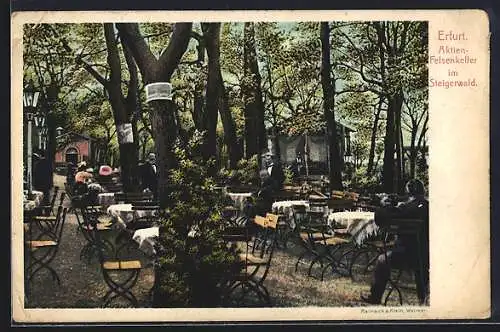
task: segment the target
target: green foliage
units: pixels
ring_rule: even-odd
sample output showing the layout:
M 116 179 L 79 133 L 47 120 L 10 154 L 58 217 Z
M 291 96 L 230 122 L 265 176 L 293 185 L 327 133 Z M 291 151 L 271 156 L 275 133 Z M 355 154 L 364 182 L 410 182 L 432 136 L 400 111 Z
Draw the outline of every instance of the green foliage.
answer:
M 357 192 L 364 193 L 372 193 L 379 192 L 381 184 L 379 179 L 374 175 L 366 175 L 366 167 L 358 167 L 353 173 L 352 177 L 348 183 L 347 187 Z
M 260 182 L 259 169 L 257 155 L 253 155 L 250 159 L 242 159 L 238 161 L 236 169 L 229 169 L 223 168 L 220 170 L 218 175 L 219 181 L 231 186 L 258 186 Z
M 170 171 L 170 203 L 165 216 L 161 221 L 159 243 L 157 247 L 159 260 L 156 269 L 157 288 L 154 295 L 154 305 L 158 307 L 212 307 L 220 305 L 226 279 L 229 274 L 239 271 L 241 266 L 237 258 L 237 250 L 232 247 L 228 248 L 222 238 L 223 225 L 219 211 L 223 205 L 224 197 L 213 189 L 215 183 L 207 174 L 209 163 L 203 161 L 198 152 L 201 144 L 201 135 L 195 134 L 186 146 L 181 146 L 179 142 L 175 148 L 175 153 L 178 163 L 178 167 Z

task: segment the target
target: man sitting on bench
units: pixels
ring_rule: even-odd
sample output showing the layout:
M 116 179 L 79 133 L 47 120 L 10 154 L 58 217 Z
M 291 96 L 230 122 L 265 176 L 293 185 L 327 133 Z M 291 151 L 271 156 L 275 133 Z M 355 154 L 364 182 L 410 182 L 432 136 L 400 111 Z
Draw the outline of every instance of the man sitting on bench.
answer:
M 428 270 L 429 265 L 428 258 L 429 254 L 428 221 L 429 217 L 428 206 L 428 201 L 424 198 L 425 190 L 424 185 L 420 180 L 412 179 L 406 185 L 406 191 L 409 196 L 408 200 L 404 202 L 400 202 L 396 207 L 392 206 L 379 208 L 375 213 L 375 223 L 382 228 L 386 225 L 387 221 L 395 218 L 402 219 L 406 218 L 423 220 L 423 235 L 420 248 L 418 246 L 414 236 L 398 236 L 392 249 L 385 254 L 380 255 L 374 270 L 370 296 L 361 296 L 363 301 L 372 304 L 380 304 L 387 284 L 390 278 L 391 269 L 391 265 L 400 266 L 406 263 L 413 263 L 415 270 L 417 293 L 420 303 L 423 304 L 425 300 L 429 277 Z M 422 269 L 416 265 L 419 252 L 422 258 Z

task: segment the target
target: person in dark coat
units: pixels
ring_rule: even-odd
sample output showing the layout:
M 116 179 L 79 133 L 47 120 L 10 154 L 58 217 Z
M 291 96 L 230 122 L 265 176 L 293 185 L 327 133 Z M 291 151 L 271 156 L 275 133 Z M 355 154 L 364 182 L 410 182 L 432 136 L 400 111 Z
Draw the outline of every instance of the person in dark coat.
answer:
M 147 160 L 141 167 L 141 181 L 143 190 L 148 189 L 154 194 L 155 198 L 157 198 L 158 173 L 156 163 L 156 157 L 154 153 L 150 153 Z
M 421 181 L 413 179 L 408 182 L 406 186 L 406 190 L 409 196 L 408 200 L 400 203 L 396 206 L 388 206 L 377 209 L 375 213 L 375 223 L 383 229 L 391 218 L 403 218 L 419 219 L 423 220 L 422 235 L 420 246 L 416 243 L 416 237 L 405 235 L 398 235 L 393 248 L 385 254 L 380 255 L 374 270 L 372 283 L 369 296 L 362 296 L 362 300 L 371 304 L 380 304 L 391 272 L 391 265 L 397 267 L 408 264 L 414 269 L 417 288 L 417 293 L 420 303 L 424 303 L 427 292 L 429 276 L 429 240 L 428 236 L 429 220 L 429 208 L 427 199 L 424 197 L 425 189 Z M 418 267 L 418 254 L 422 259 L 422 265 Z
M 44 196 L 44 204 L 50 204 L 50 191 L 52 182 L 51 179 L 52 175 L 51 171 L 50 162 L 45 157 L 44 151 L 39 151 L 37 154 L 39 157 L 38 161 L 35 163 L 33 171 L 33 189 L 43 192 Z

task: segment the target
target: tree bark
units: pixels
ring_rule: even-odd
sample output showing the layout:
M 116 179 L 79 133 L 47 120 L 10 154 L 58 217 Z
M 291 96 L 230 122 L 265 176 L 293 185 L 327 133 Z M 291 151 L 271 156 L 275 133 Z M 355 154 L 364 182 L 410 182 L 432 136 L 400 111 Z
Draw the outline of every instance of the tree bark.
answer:
M 240 141 L 236 134 L 236 125 L 232 116 L 229 106 L 228 94 L 227 93 L 222 80 L 222 76 L 220 76 L 219 87 L 219 110 L 224 129 L 224 140 L 226 145 L 228 149 L 229 161 L 229 168 L 235 169 L 239 160 L 243 158 L 243 150 L 241 146 Z
M 130 107 L 127 103 L 123 95 L 121 84 L 121 65 L 115 35 L 113 23 L 104 23 L 104 32 L 108 52 L 107 61 L 110 68 L 110 73 L 109 80 L 106 85 L 110 103 L 112 108 L 116 128 L 118 132 L 120 126 L 127 123 L 131 123 L 129 116 Z M 139 190 L 138 174 L 137 170 L 138 158 L 137 146 L 135 141 L 137 136 L 133 136 L 133 142 L 119 142 L 121 175 L 124 192 L 133 192 Z M 131 80 L 129 88 L 129 93 L 135 93 L 135 88 L 133 80 L 133 67 L 130 65 L 129 70 L 131 73 Z M 133 103 L 131 112 L 135 111 L 137 101 L 131 96 L 128 103 Z
M 204 114 L 205 142 L 204 140 L 203 154 L 206 160 L 217 156 L 217 135 L 216 131 L 218 118 L 218 104 L 220 89 L 220 51 L 219 47 L 220 29 L 220 23 L 202 23 L 203 39 L 206 46 L 208 57 L 208 75 L 206 89 L 206 106 Z M 210 175 L 214 175 L 216 169 L 212 168 L 208 171 Z
M 279 133 L 280 133 L 277 122 L 277 113 L 276 106 L 274 100 L 275 97 L 272 77 L 271 62 L 269 55 L 268 54 L 267 61 L 267 73 L 269 80 L 269 99 L 270 101 L 273 120 L 273 130 L 274 138 L 273 143 L 274 149 L 274 153 L 277 159 L 281 161 L 281 154 L 279 140 Z
M 183 54 L 184 54 L 187 48 L 191 34 L 192 23 L 175 23 L 169 44 L 158 60 L 153 54 L 140 32 L 138 24 L 127 23 L 117 24 L 121 37 L 130 50 L 141 72 L 144 84 L 148 84 L 156 82 L 169 82 L 174 71 L 177 67 Z M 176 111 L 173 102 L 169 100 L 158 100 L 149 102 L 153 111 L 151 115 L 153 133 L 155 140 L 155 149 L 157 156 L 158 184 L 158 190 L 160 206 L 164 208 L 169 205 L 168 190 L 168 182 L 169 170 L 176 167 L 176 160 L 174 152 L 174 145 L 177 134 L 177 126 L 174 113 Z
M 248 158 L 255 154 L 258 154 L 259 166 L 261 161 L 260 155 L 263 149 L 267 147 L 266 135 L 264 121 L 264 106 L 262 98 L 261 83 L 261 77 L 259 71 L 256 53 L 254 23 L 247 21 L 244 25 L 244 77 L 241 90 L 243 95 L 245 122 L 245 133 L 246 157 Z
M 375 113 L 375 116 L 371 134 L 370 145 L 370 146 L 367 169 L 367 175 L 371 175 L 373 172 L 374 166 L 374 162 L 376 143 L 376 136 L 378 128 L 378 125 L 382 108 L 383 98 L 381 95 L 380 98 L 377 110 Z
M 383 176 L 382 174 L 383 182 L 383 187 L 385 192 L 390 193 L 394 191 L 394 162 L 395 140 L 395 115 L 394 98 L 390 96 L 387 110 L 386 131 L 384 141 Z
M 329 157 L 330 163 L 329 167 L 330 185 L 330 190 L 342 190 L 343 188 L 341 174 L 341 160 L 335 120 L 334 99 L 334 88 L 332 84 L 332 80 L 330 75 L 331 71 L 330 54 L 330 28 L 328 22 L 321 22 L 320 29 L 320 34 L 322 50 L 321 81 L 323 92 L 323 100 L 324 115 L 327 125 L 327 131 L 328 143 L 330 147 L 329 152 Z

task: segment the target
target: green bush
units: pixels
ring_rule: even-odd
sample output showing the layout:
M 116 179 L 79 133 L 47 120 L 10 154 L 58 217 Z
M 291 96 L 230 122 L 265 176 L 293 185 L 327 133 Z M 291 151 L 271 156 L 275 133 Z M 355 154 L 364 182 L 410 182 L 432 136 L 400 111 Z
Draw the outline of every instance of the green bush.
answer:
M 381 184 L 379 179 L 374 175 L 366 176 L 366 167 L 359 167 L 354 171 L 349 183 L 346 187 L 347 187 L 358 192 L 363 192 L 374 193 L 380 191 Z
M 227 276 L 232 273 L 238 271 L 241 267 L 237 257 L 237 250 L 233 248 L 228 248 L 222 239 L 223 226 L 219 212 L 223 204 L 224 196 L 213 189 L 215 182 L 207 174 L 207 170 L 213 161 L 204 161 L 197 153 L 201 138 L 195 134 L 186 146 L 176 145 L 175 154 L 178 160 L 178 167 L 170 171 L 169 181 L 170 193 L 170 205 L 160 223 L 160 234 L 157 246 L 157 253 L 159 258 L 155 267 L 155 287 L 153 299 L 153 307 L 213 307 L 221 305 L 221 301 Z
M 227 185 L 232 186 L 258 186 L 260 182 L 258 159 L 258 155 L 254 155 L 249 159 L 242 159 L 238 161 L 236 169 L 226 169 L 224 168 L 220 170 L 218 175 L 219 181 Z

